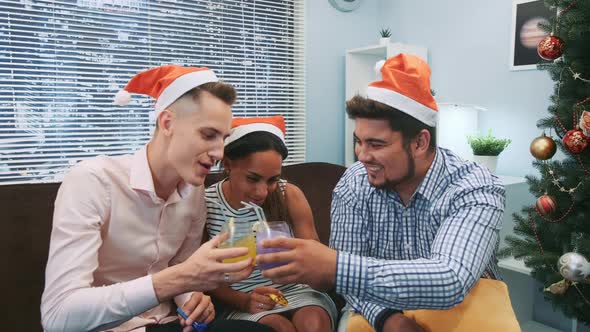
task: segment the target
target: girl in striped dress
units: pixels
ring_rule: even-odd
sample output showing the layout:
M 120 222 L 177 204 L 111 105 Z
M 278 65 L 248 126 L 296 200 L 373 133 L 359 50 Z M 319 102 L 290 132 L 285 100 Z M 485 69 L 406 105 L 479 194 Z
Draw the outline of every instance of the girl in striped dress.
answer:
M 210 238 L 220 233 L 224 223 L 228 222 L 228 217 L 234 217 L 234 223 L 247 223 L 252 225 L 258 220 L 255 212 L 250 209 L 242 209 L 241 201 L 253 203 L 262 207 L 269 221 L 283 220 L 289 223 L 294 237 L 318 240 L 310 207 L 302 191 L 297 187 L 281 179 L 282 162 L 287 156 L 288 152 L 284 141 L 285 124 L 282 116 L 260 118 L 234 118 L 231 134 L 226 140 L 225 145 L 223 165 L 228 177 L 206 189 L 206 197 L 208 201 L 207 233 Z M 260 270 L 256 269 L 249 278 L 229 286 L 220 288 L 209 293 L 217 300 L 222 302 L 229 309 L 223 314 L 224 318 L 256 321 L 269 326 L 278 332 L 333 331 L 337 314 L 335 305 L 328 295 L 317 291 L 306 285 L 296 284 L 278 285 L 263 277 Z M 289 301 L 286 306 L 279 305 L 270 298 L 269 294 L 282 295 Z

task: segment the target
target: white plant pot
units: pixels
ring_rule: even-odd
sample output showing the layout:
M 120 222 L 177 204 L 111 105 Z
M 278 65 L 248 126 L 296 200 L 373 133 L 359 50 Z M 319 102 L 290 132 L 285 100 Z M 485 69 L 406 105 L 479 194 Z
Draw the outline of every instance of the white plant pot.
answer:
M 490 170 L 491 173 L 495 173 L 496 171 L 497 166 L 498 156 L 491 156 L 473 155 L 473 160 L 478 163 L 486 167 Z
M 390 37 L 382 37 L 381 39 L 380 37 L 379 44 L 382 45 L 387 45 L 390 41 Z

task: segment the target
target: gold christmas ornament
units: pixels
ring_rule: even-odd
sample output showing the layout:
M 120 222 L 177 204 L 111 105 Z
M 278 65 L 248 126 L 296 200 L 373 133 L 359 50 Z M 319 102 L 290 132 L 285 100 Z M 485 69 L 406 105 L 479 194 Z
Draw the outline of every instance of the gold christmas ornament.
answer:
M 556 151 L 556 144 L 553 138 L 546 136 L 544 132 L 541 136 L 536 138 L 531 142 L 530 149 L 531 154 L 538 160 L 546 160 L 552 158 Z
M 560 281 L 555 283 L 544 289 L 544 291 L 549 292 L 550 292 L 555 295 L 563 295 L 572 284 L 572 282 L 564 279 Z

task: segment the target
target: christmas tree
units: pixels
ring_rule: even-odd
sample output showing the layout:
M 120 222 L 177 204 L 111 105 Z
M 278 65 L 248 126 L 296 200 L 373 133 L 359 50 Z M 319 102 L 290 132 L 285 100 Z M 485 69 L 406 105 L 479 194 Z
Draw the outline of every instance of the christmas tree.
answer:
M 568 316 L 576 318 L 585 324 L 590 324 L 590 264 L 587 259 L 590 255 L 590 150 L 587 146 L 590 142 L 590 0 L 546 0 L 545 5 L 552 9 L 558 8 L 558 15 L 541 28 L 551 34 L 540 42 L 538 48 L 539 55 L 546 60 L 538 65 L 539 69 L 547 70 L 555 84 L 548 117 L 538 121 L 537 125 L 544 133 L 531 143 L 530 151 L 537 160 L 533 164 L 541 176 L 527 176 L 530 192 L 538 198 L 535 205 L 523 208 L 522 212 L 514 215 L 516 225 L 514 230 L 516 235 L 507 237 L 508 247 L 501 251 L 501 255 L 512 255 L 518 259 L 523 259 L 526 265 L 532 269 L 532 276 L 545 285 L 544 296 Z M 553 159 L 557 147 L 566 155 L 562 160 Z

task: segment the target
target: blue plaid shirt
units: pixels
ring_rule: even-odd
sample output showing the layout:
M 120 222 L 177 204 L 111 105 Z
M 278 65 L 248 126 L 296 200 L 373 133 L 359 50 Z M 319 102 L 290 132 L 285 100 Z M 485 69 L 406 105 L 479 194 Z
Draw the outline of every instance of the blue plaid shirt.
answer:
M 361 163 L 355 163 L 346 171 L 334 190 L 331 213 L 332 223 L 330 246 L 338 251 L 336 285 L 336 291 L 346 297 L 348 304 L 374 325 L 378 314 L 388 308 L 401 310 L 420 309 L 448 309 L 462 302 L 464 297 L 482 276 L 498 278 L 496 254 L 505 202 L 505 191 L 499 179 L 482 166 L 463 160 L 447 149 L 438 148 L 433 163 L 406 207 L 396 192 L 375 188 L 369 184 L 366 170 Z

